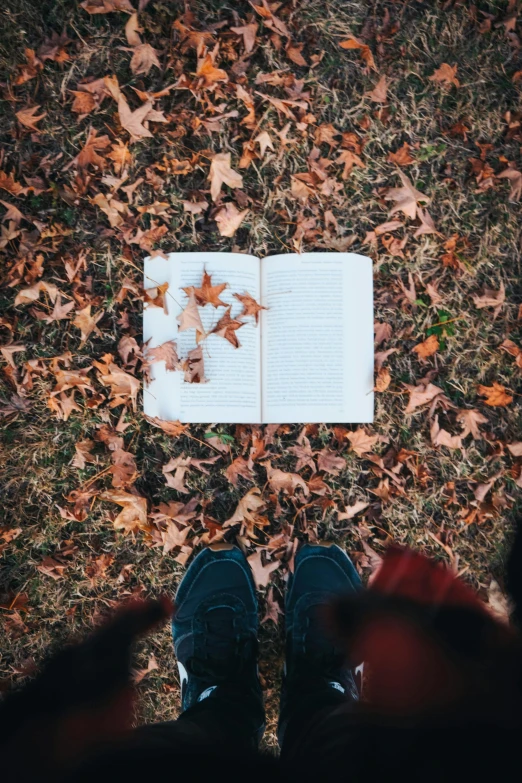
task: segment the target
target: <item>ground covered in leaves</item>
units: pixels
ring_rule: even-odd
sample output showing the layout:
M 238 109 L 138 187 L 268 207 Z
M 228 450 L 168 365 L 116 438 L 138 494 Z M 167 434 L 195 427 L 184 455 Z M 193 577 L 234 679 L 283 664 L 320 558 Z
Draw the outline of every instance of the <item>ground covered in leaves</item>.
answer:
M 517 403 L 522 389 L 520 255 L 522 20 L 518 2 L 310 0 L 269 3 L 139 0 L 14 0 L 2 9 L 0 209 L 1 486 L 1 677 L 4 688 L 30 674 L 47 650 L 90 628 L 124 597 L 173 592 L 193 551 L 209 540 L 237 540 L 251 559 L 263 603 L 262 667 L 273 729 L 282 648 L 279 610 L 285 576 L 299 540 L 333 539 L 348 550 L 366 579 L 389 541 L 405 542 L 445 561 L 487 597 L 492 577 L 501 578 L 505 544 L 515 517 L 521 477 L 522 435 Z M 376 415 L 373 427 L 335 426 L 154 426 L 140 414 L 142 278 L 142 258 L 151 251 L 234 249 L 259 255 L 306 250 L 354 250 L 374 258 L 376 334 Z M 166 719 L 176 713 L 179 691 L 167 628 L 141 645 L 135 668 L 142 692 L 140 720 Z

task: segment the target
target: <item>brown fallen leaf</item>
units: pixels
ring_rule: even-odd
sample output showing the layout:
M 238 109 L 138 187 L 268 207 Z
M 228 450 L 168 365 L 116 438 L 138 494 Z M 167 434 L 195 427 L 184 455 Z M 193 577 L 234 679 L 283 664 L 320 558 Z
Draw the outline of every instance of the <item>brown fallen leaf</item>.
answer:
M 202 89 L 214 88 L 217 82 L 228 82 L 228 77 L 227 72 L 215 66 L 213 54 L 208 52 L 204 57 L 199 58 L 196 73 L 196 78 L 198 83 L 198 87 Z
M 46 322 L 47 323 L 52 323 L 56 321 L 67 319 L 71 310 L 73 310 L 75 306 L 75 302 L 73 301 L 62 305 L 61 298 L 61 294 L 58 294 L 51 313 L 46 313 L 35 308 L 31 311 L 37 318 Z
M 81 335 L 81 345 L 85 344 L 85 343 L 93 331 L 98 335 L 101 336 L 101 331 L 98 329 L 97 324 L 104 315 L 103 310 L 91 316 L 91 306 L 90 304 L 78 311 L 72 322 L 73 325 L 80 329 Z
M 3 222 L 12 221 L 18 226 L 23 218 L 24 220 L 25 218 L 24 214 L 16 206 L 5 201 L 0 199 L 0 203 L 5 207 L 7 211 L 0 220 Z
M 375 382 L 375 386 L 374 390 L 379 393 L 381 393 L 387 390 L 391 382 L 391 375 L 390 370 L 386 367 L 381 367 L 378 369 L 377 376 Z
M 175 340 L 171 340 L 153 348 L 147 348 L 145 352 L 145 359 L 148 364 L 163 361 L 165 362 L 165 367 L 167 371 L 174 371 L 180 368 L 180 364 L 177 349 L 177 344 Z
M 447 430 L 440 428 L 438 417 L 436 414 L 430 428 L 430 433 L 431 441 L 434 446 L 445 446 L 451 449 L 462 449 L 462 437 L 457 435 L 451 435 Z
M 189 470 L 191 465 L 191 457 L 186 458 L 184 454 L 182 454 L 177 457 L 170 460 L 167 464 L 162 467 L 162 472 L 165 477 L 167 486 L 174 489 L 179 492 L 184 494 L 188 494 L 190 490 L 184 484 L 186 474 Z
M 183 546 L 190 531 L 190 527 L 188 526 L 180 528 L 172 521 L 168 520 L 166 524 L 167 525 L 165 529 L 161 531 L 161 538 L 163 546 L 163 554 L 167 554 L 175 548 Z
M 485 396 L 485 404 L 491 407 L 505 407 L 513 402 L 513 396 L 507 393 L 505 387 L 494 381 L 492 386 L 479 385 L 477 388 L 477 393 L 481 396 Z
M 434 223 L 433 219 L 427 210 L 423 210 L 419 207 L 417 207 L 417 215 L 421 222 L 414 232 L 413 237 L 416 238 L 422 235 L 431 234 L 437 234 L 440 238 L 441 234 L 437 230 Z
M 256 36 L 259 26 L 257 23 L 253 22 L 242 26 L 231 27 L 230 30 L 243 38 L 243 43 L 245 50 L 245 54 L 250 54 L 254 49 L 256 40 Z
M 172 437 L 179 437 L 185 433 L 189 426 L 188 424 L 183 424 L 179 421 L 170 421 L 164 420 L 154 417 L 145 416 L 145 419 L 154 426 L 163 430 L 167 434 Z
M 222 185 L 225 184 L 232 188 L 242 188 L 243 184 L 243 177 L 237 172 L 231 168 L 231 153 L 216 153 L 211 161 L 209 177 L 211 184 L 210 188 L 212 200 L 216 203 L 221 193 Z
M 195 297 L 197 304 L 203 306 L 210 304 L 216 308 L 220 306 L 227 307 L 227 303 L 222 301 L 219 297 L 220 293 L 227 288 L 227 282 L 212 286 L 212 277 L 204 268 L 202 282 L 200 288 L 193 288 L 192 291 Z M 190 289 L 185 288 L 185 293 L 189 294 L 191 293 Z
M 133 533 L 139 530 L 148 530 L 147 515 L 147 499 L 129 492 L 108 490 L 99 495 L 100 499 L 115 503 L 122 507 L 122 511 L 117 515 L 113 522 L 115 529 L 120 529 L 127 533 Z
M 456 77 L 457 65 L 451 66 L 446 63 L 442 63 L 440 67 L 429 77 L 429 80 L 434 82 L 441 83 L 449 89 L 453 85 L 459 88 L 460 82 Z
M 378 82 L 372 90 L 365 93 L 373 102 L 380 103 L 387 103 L 387 97 L 388 81 L 386 76 L 382 75 Z
M 84 145 L 77 156 L 71 162 L 66 168 L 74 164 L 83 169 L 90 165 L 95 166 L 102 171 L 106 166 L 106 160 L 98 153 L 110 147 L 111 141 L 107 135 L 102 136 L 98 136 L 97 131 L 91 127 Z
M 366 165 L 359 156 L 350 150 L 344 149 L 339 151 L 338 156 L 334 163 L 343 165 L 344 167 L 342 174 L 342 179 L 346 180 L 351 173 L 354 166 L 358 166 L 360 168 L 365 168 Z
M 403 184 L 402 188 L 389 188 L 384 196 L 385 200 L 395 201 L 395 205 L 390 212 L 390 216 L 398 211 L 402 211 L 409 218 L 414 219 L 417 215 L 417 202 L 428 203 L 432 200 L 423 194 L 414 187 L 410 181 L 402 171 L 398 170 L 398 174 Z
M 308 64 L 302 53 L 304 47 L 304 43 L 294 44 L 289 40 L 285 49 L 286 56 L 294 63 L 299 66 L 307 66 Z
M 279 623 L 279 615 L 283 614 L 283 613 L 279 605 L 278 601 L 274 599 L 273 592 L 273 587 L 270 587 L 266 599 L 266 608 L 265 615 L 261 621 L 261 625 L 262 624 L 270 620 L 277 626 Z
M 371 452 L 372 448 L 381 440 L 379 435 L 369 435 L 364 428 L 360 427 L 353 432 L 347 432 L 346 437 L 350 442 L 352 450 L 360 457 L 363 457 L 366 453 Z
M 20 305 L 34 302 L 39 300 L 40 294 L 43 290 L 47 293 L 52 303 L 54 303 L 59 293 L 58 289 L 54 284 L 48 283 L 45 281 L 40 281 L 28 288 L 20 290 L 15 298 L 14 303 L 15 307 Z
M 316 466 L 314 460 L 315 453 L 312 449 L 308 438 L 303 437 L 301 443 L 288 447 L 288 451 L 298 458 L 295 468 L 296 473 L 298 473 L 305 467 L 310 467 L 315 474 L 316 470 Z
M 487 287 L 483 289 L 484 293 L 480 296 L 476 295 L 473 298 L 473 302 L 478 309 L 482 309 L 488 307 L 494 308 L 493 316 L 493 320 L 495 320 L 499 313 L 505 302 L 505 287 L 503 282 L 501 281 L 500 286 L 498 291 Z
M 459 409 L 456 418 L 461 425 L 462 429 L 461 438 L 464 439 L 467 435 L 471 434 L 474 439 L 479 439 L 483 437 L 480 431 L 479 426 L 482 424 L 487 424 L 489 420 L 481 413 L 476 409 Z
M 405 412 L 406 413 L 411 413 L 421 406 L 433 401 L 436 396 L 443 393 L 442 389 L 431 383 L 422 383 L 416 386 L 413 386 L 409 384 L 404 384 L 405 388 L 409 390 L 410 396 Z
M 259 517 L 258 512 L 265 506 L 265 502 L 261 494 L 261 490 L 257 487 L 253 487 L 241 498 L 233 515 L 223 523 L 223 527 L 229 527 L 238 524 L 249 524 L 252 526 L 258 525 Z
M 133 54 L 130 64 L 131 71 L 136 75 L 147 75 L 153 66 L 156 66 L 161 71 L 161 64 L 159 60 L 157 50 L 147 43 L 141 43 L 134 47 Z
M 227 479 L 234 487 L 238 486 L 240 476 L 246 480 L 252 482 L 255 480 L 252 468 L 254 467 L 251 459 L 247 460 L 240 456 L 235 458 L 225 471 L 225 475 Z
M 246 292 L 243 294 L 232 294 L 243 306 L 243 310 L 238 317 L 240 318 L 248 316 L 254 316 L 256 325 L 258 324 L 259 318 L 259 311 L 268 309 L 266 307 L 262 306 L 249 294 Z
M 511 454 L 516 457 L 521 457 L 522 455 L 522 442 L 514 442 L 516 443 L 507 444 L 507 447 Z
M 395 164 L 399 166 L 405 166 L 410 165 L 415 162 L 415 159 L 411 156 L 410 152 L 411 146 L 405 141 L 402 146 L 395 152 L 390 152 L 388 155 L 387 161 Z
M 359 50 L 362 58 L 370 69 L 377 71 L 377 69 L 373 55 L 369 46 L 358 40 L 358 39 L 351 35 L 349 38 L 339 44 L 342 49 L 354 49 Z
M 318 452 L 318 469 L 335 476 L 339 475 L 341 471 L 345 469 L 346 463 L 345 459 L 329 448 L 326 447 Z
M 188 296 L 188 303 L 176 319 L 179 325 L 178 330 L 179 332 L 188 330 L 189 329 L 195 329 L 196 333 L 196 342 L 199 343 L 206 335 L 201 319 L 198 307 L 194 293 L 192 291 Z
M 248 214 L 250 210 L 246 209 L 240 212 L 234 202 L 228 202 L 223 205 L 215 215 L 214 219 L 218 227 L 219 232 L 221 236 L 232 237 Z
M 433 355 L 438 351 L 440 346 L 439 341 L 437 335 L 432 334 L 424 341 L 416 345 L 412 350 L 412 351 L 416 353 L 420 361 L 425 361 L 429 357 Z
M 230 342 L 235 348 L 239 348 L 240 344 L 236 334 L 237 330 L 245 325 L 245 323 L 236 319 L 230 318 L 231 306 L 229 306 L 223 316 L 219 320 L 215 327 L 211 330 L 210 334 L 214 334 L 214 333 Z
M 369 505 L 369 503 L 364 501 L 357 501 L 350 506 L 346 506 L 344 511 L 337 510 L 337 517 L 339 521 L 346 520 L 351 520 L 358 514 L 365 510 Z
M 510 356 L 514 357 L 516 365 L 519 369 L 522 369 L 522 349 L 513 341 L 509 339 L 505 339 L 500 346 L 502 350 L 507 352 Z
M 104 193 L 99 193 L 94 197 L 92 199 L 92 203 L 96 204 L 107 216 L 111 227 L 116 228 L 122 225 L 124 221 L 124 216 L 129 215 L 129 210 L 126 204 L 113 197 L 107 197 Z
M 306 497 L 309 493 L 308 486 L 302 477 L 295 473 L 288 473 L 276 468 L 272 468 L 270 460 L 260 463 L 266 468 L 268 481 L 272 489 L 277 493 L 281 491 L 288 495 L 293 496 L 295 492 L 299 487 Z
M 191 383 L 206 383 L 207 379 L 204 373 L 204 361 L 202 347 L 198 345 L 196 348 L 188 352 L 187 357 L 181 362 L 181 367 L 184 372 L 184 382 Z
M 167 316 L 169 312 L 168 307 L 168 299 L 166 295 L 170 284 L 167 282 L 161 285 L 148 289 L 144 289 L 143 293 L 144 295 L 144 302 L 145 306 L 156 307 L 161 307 Z
M 262 553 L 260 549 L 257 549 L 254 554 L 250 555 L 247 559 L 251 568 L 257 590 L 267 586 L 271 575 L 274 571 L 278 569 L 280 565 L 279 561 L 268 562 L 267 564 L 263 564 L 262 559 Z
M 32 107 L 28 107 L 17 112 L 16 116 L 19 122 L 24 126 L 37 133 L 41 132 L 39 128 L 36 127 L 36 123 L 42 120 L 46 116 L 47 112 L 44 112 L 36 117 L 36 113 L 40 108 L 40 104 Z
M 153 109 L 153 101 L 149 100 L 144 103 L 137 109 L 132 112 L 127 101 L 121 93 L 118 102 L 118 113 L 122 127 L 127 130 L 131 137 L 131 142 L 135 142 L 145 138 L 152 138 L 153 135 L 149 129 L 144 126 L 144 122 L 152 118 L 156 121 L 165 121 L 164 117 Z
M 110 407 L 114 407 L 121 404 L 131 403 L 133 410 L 137 409 L 137 396 L 142 384 L 139 379 L 123 370 L 117 365 L 113 361 L 112 355 L 108 354 L 103 357 L 103 361 L 98 362 L 94 360 L 93 364 L 100 372 L 99 381 L 105 386 L 109 386 L 111 390 L 111 400 Z
M 513 202 L 519 201 L 522 195 L 522 172 L 510 166 L 497 175 L 497 179 L 507 178 L 510 182 L 511 188 L 509 196 L 509 200 Z
M 265 130 L 258 134 L 254 139 L 254 143 L 259 144 L 260 150 L 261 158 L 264 158 L 267 149 L 274 150 L 273 142 L 268 132 Z
M 75 455 L 71 463 L 72 466 L 82 470 L 86 468 L 86 463 L 94 463 L 97 461 L 95 456 L 92 455 L 92 450 L 95 444 L 92 440 L 87 439 L 76 442 L 75 447 Z
M 21 352 L 25 352 L 27 349 L 25 345 L 21 344 L 10 344 L 8 345 L 0 346 L 0 352 L 8 365 L 15 369 L 16 367 L 13 357 L 15 353 Z

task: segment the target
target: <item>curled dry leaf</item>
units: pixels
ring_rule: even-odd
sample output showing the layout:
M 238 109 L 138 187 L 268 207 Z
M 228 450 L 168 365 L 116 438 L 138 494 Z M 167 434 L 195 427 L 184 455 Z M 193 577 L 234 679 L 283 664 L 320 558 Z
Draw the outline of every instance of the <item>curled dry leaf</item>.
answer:
M 145 416 L 146 420 L 152 425 L 163 430 L 168 435 L 172 437 L 179 437 L 185 433 L 189 426 L 188 424 L 183 424 L 179 421 L 168 421 L 153 417 Z
M 238 504 L 234 513 L 223 525 L 223 527 L 229 527 L 238 524 L 249 524 L 255 526 L 259 521 L 259 516 L 258 512 L 265 506 L 265 502 L 261 495 L 261 490 L 257 487 L 253 487 L 242 497 Z M 263 521 L 262 526 L 265 526 Z
M 373 55 L 369 46 L 360 41 L 352 35 L 349 38 L 339 44 L 343 49 L 354 49 L 359 50 L 362 58 L 370 69 L 377 71 L 377 69 Z
M 168 315 L 168 301 L 166 295 L 170 284 L 167 282 L 149 289 L 144 289 L 144 302 L 145 306 L 154 307 L 161 307 L 164 311 L 165 315 Z
M 121 529 L 125 534 L 148 529 L 147 516 L 147 502 L 145 498 L 131 493 L 122 491 L 108 490 L 99 495 L 100 499 L 112 502 L 122 507 L 122 511 L 117 515 L 113 522 L 115 529 Z
M 207 379 L 204 373 L 204 361 L 202 347 L 198 345 L 196 348 L 188 352 L 187 357 L 182 361 L 181 366 L 184 373 L 184 382 L 191 383 L 206 383 Z
M 196 342 L 199 343 L 206 335 L 201 319 L 196 299 L 194 292 L 189 289 L 188 302 L 182 312 L 177 317 L 178 325 L 178 331 L 181 332 L 190 329 L 195 329 L 196 333 Z
M 491 407 L 505 407 L 513 402 L 513 396 L 507 393 L 505 387 L 494 381 L 492 386 L 479 385 L 477 388 L 477 393 L 481 396 L 485 396 L 485 404 Z

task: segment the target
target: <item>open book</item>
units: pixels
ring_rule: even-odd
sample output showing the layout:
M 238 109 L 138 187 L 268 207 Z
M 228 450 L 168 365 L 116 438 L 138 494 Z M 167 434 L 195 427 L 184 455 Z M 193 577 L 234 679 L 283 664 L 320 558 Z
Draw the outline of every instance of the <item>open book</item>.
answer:
M 212 284 L 229 283 L 219 298 L 232 305 L 231 316 L 237 318 L 243 307 L 233 294 L 246 292 L 268 309 L 260 311 L 259 325 L 251 316 L 243 318 L 247 324 L 236 332 L 241 347 L 237 348 L 217 334 L 211 334 L 202 343 L 207 383 L 187 383 L 182 372 L 166 370 L 164 360 L 151 365 L 151 381 L 144 387 L 144 411 L 148 416 L 191 423 L 271 423 L 324 422 L 364 423 L 373 421 L 373 300 L 371 259 L 351 253 L 311 253 L 270 256 L 263 259 L 238 253 L 214 252 L 193 252 L 145 259 L 145 289 L 168 283 L 168 315 L 159 307 L 144 306 L 143 338 L 150 348 L 175 339 L 181 356 L 196 347 L 194 329 L 178 332 L 177 317 L 188 302 L 183 287 L 200 286 L 204 268 L 212 277 Z M 205 330 L 209 332 L 226 310 L 208 305 L 199 310 Z

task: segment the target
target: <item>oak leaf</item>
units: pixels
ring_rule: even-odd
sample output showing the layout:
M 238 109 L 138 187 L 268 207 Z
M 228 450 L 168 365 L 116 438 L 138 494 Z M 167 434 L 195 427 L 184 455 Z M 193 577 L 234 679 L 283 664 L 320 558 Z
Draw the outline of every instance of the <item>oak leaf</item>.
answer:
M 35 116 L 40 106 L 37 105 L 32 107 L 28 107 L 17 112 L 16 117 L 22 125 L 38 133 L 41 130 L 35 125 L 46 116 L 47 112 L 43 112 L 41 115 Z
M 204 373 L 204 359 L 201 345 L 196 347 L 196 348 L 188 352 L 187 356 L 182 362 L 182 368 L 184 372 L 184 382 L 193 383 L 207 383 L 207 380 Z
M 351 448 L 359 457 L 363 457 L 366 453 L 371 452 L 372 448 L 381 440 L 379 435 L 369 435 L 364 428 L 360 427 L 355 432 L 346 432 L 346 437 L 350 442 Z
M 418 356 L 419 360 L 424 361 L 429 357 L 433 355 L 438 351 L 440 346 L 438 338 L 436 334 L 431 334 L 427 339 L 422 342 L 418 344 L 412 349 Z
M 100 494 L 100 499 L 112 502 L 122 507 L 122 511 L 117 516 L 113 522 L 115 529 L 122 529 L 125 533 L 129 533 L 148 529 L 147 516 L 147 502 L 145 498 L 131 493 L 122 491 L 109 490 Z
M 210 188 L 212 200 L 216 203 L 221 193 L 222 185 L 225 184 L 232 188 L 242 188 L 243 184 L 243 177 L 237 172 L 231 168 L 231 153 L 216 153 L 212 159 L 210 169 L 209 177 L 211 184 Z
M 270 579 L 271 573 L 279 568 L 281 562 L 277 561 L 269 562 L 265 565 L 262 561 L 261 549 L 257 549 L 255 553 L 249 556 L 247 559 L 251 568 L 255 583 L 258 589 L 267 586 Z
M 460 82 L 456 77 L 457 65 L 451 66 L 447 63 L 443 63 L 429 78 L 430 81 L 441 83 L 449 89 L 453 85 L 459 88 Z
M 232 294 L 243 306 L 243 309 L 240 314 L 239 318 L 246 316 L 254 316 L 256 324 L 259 322 L 259 311 L 268 309 L 266 307 L 262 306 L 249 294 L 245 292 L 244 294 Z
M 221 306 L 228 307 L 227 303 L 222 301 L 219 296 L 227 287 L 227 282 L 212 286 L 212 277 L 204 268 L 202 282 L 200 288 L 193 288 L 193 293 L 195 297 L 197 304 L 204 306 L 210 304 L 217 308 Z M 190 294 L 190 289 L 184 289 L 186 294 Z
M 194 293 L 192 291 L 188 297 L 188 302 L 182 312 L 176 317 L 179 324 L 178 331 L 185 331 L 189 329 L 196 329 L 196 342 L 199 343 L 205 336 L 205 331 L 201 319 L 198 307 Z
M 456 418 L 461 425 L 462 429 L 461 438 L 465 438 L 470 433 L 475 440 L 483 437 L 478 426 L 488 423 L 488 419 L 476 409 L 459 409 Z
M 230 315 L 231 310 L 231 306 L 229 306 L 224 314 L 210 333 L 214 333 L 230 342 L 235 348 L 239 348 L 240 344 L 236 334 L 237 330 L 245 325 L 245 323 L 237 319 L 232 319 Z
M 399 170 L 398 173 L 404 186 L 400 188 L 389 188 L 384 196 L 385 200 L 390 200 L 396 202 L 389 214 L 391 215 L 401 210 L 407 217 L 414 219 L 417 215 L 417 202 L 429 203 L 431 199 L 423 194 L 415 188 L 403 172 Z
M 494 381 L 492 386 L 479 385 L 477 388 L 477 393 L 481 396 L 485 396 L 485 404 L 491 407 L 503 407 L 508 405 L 513 402 L 513 396 L 507 393 L 505 387 Z

